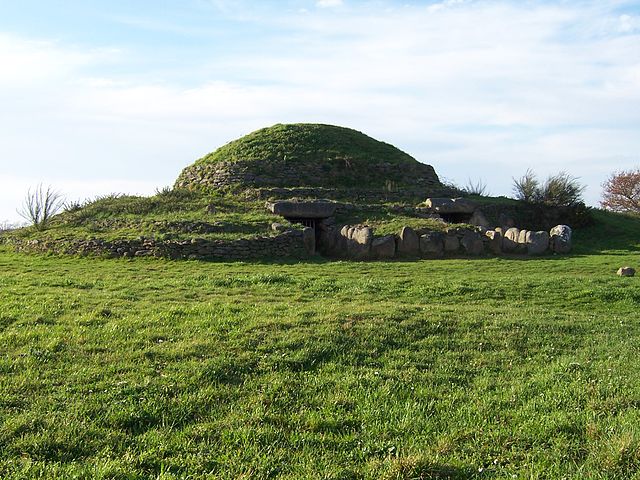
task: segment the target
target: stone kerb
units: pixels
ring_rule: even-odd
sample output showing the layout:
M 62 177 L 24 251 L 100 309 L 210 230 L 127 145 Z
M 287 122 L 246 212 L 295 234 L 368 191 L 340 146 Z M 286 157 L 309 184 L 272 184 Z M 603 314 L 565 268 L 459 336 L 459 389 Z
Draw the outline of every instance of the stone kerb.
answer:
M 302 230 L 289 230 L 273 237 L 258 237 L 247 239 L 227 240 L 211 240 L 199 238 L 180 241 L 163 241 L 150 238 L 143 238 L 135 240 L 120 240 L 108 241 L 99 239 L 75 240 L 66 242 L 31 240 L 24 241 L 15 239 L 9 241 L 17 251 L 80 255 L 89 255 L 115 257 L 159 257 L 175 259 L 214 259 L 229 260 L 276 257 L 306 258 L 315 253 L 315 245 L 310 245 L 308 236 Z
M 53 241 L 6 239 L 17 251 L 119 257 L 160 257 L 176 259 L 220 259 L 224 260 L 280 257 L 307 258 L 315 254 L 317 247 L 326 255 L 335 257 L 361 260 L 386 259 L 401 257 L 424 258 L 436 258 L 451 255 L 479 256 L 488 252 L 494 255 L 521 253 L 532 255 L 567 253 L 572 249 L 571 228 L 565 225 L 558 225 L 549 232 L 519 230 L 514 227 L 503 233 L 500 228 L 493 230 L 462 228 L 452 229 L 445 233 L 430 231 L 416 231 L 407 226 L 402 228 L 398 234 L 375 237 L 373 229 L 362 225 L 346 225 L 341 228 L 330 226 L 321 231 L 320 242 L 317 246 L 314 229 L 308 227 L 302 230 L 287 230 L 273 237 L 260 237 L 227 241 L 197 238 L 181 241 L 146 238 L 110 241 L 95 239 L 60 242 Z
M 505 232 L 499 227 L 491 231 L 481 227 L 471 228 L 453 228 L 446 232 L 430 231 L 416 231 L 406 225 L 395 235 L 376 237 L 370 227 L 359 225 L 346 225 L 339 229 L 323 231 L 322 241 L 326 243 L 324 253 L 329 256 L 362 260 L 379 259 L 387 259 L 399 257 L 422 258 L 440 258 L 450 255 L 481 256 L 487 253 L 498 256 L 506 254 L 527 255 L 532 256 L 553 253 L 561 253 L 553 243 L 561 241 L 562 253 L 568 253 L 571 247 L 570 229 L 566 226 L 558 226 L 551 230 L 557 236 L 564 235 L 557 240 L 549 232 L 520 230 L 514 227 Z M 330 242 L 331 248 L 326 248 Z

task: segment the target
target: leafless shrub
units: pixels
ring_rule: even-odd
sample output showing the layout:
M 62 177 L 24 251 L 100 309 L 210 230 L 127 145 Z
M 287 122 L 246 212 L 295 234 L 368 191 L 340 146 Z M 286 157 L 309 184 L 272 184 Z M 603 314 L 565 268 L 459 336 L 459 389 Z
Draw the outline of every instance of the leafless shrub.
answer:
M 29 189 L 21 208 L 17 210 L 18 214 L 31 224 L 38 230 L 43 230 L 47 228 L 52 217 L 59 212 L 63 205 L 64 200 L 62 195 L 50 186 L 44 188 L 41 183 L 34 189 Z
M 486 183 L 481 179 L 479 179 L 475 182 L 469 178 L 468 182 L 462 190 L 468 195 L 486 196 L 488 193 L 488 188 Z

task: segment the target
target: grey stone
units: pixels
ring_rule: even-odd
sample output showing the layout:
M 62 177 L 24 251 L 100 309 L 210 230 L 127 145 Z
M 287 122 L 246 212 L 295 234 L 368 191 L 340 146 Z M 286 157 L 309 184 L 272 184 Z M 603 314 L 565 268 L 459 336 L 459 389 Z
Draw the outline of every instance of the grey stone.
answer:
M 619 276 L 628 277 L 633 277 L 637 271 L 633 268 L 628 266 L 623 266 L 625 267 L 620 267 L 617 272 L 618 277 Z
M 526 243 L 527 251 L 528 255 L 539 255 L 544 254 L 548 250 L 549 246 L 549 236 L 548 232 L 544 231 L 528 231 L 526 235 Z
M 455 233 L 447 233 L 444 237 L 444 251 L 447 253 L 454 253 L 458 251 L 460 247 L 460 241 Z
M 336 208 L 336 203 L 325 201 L 302 201 L 280 200 L 281 201 L 269 202 L 267 204 L 268 210 L 277 215 L 289 218 L 326 218 L 334 215 Z
M 374 258 L 381 259 L 394 258 L 396 253 L 396 241 L 394 235 L 387 235 L 382 237 L 374 238 L 371 245 L 371 256 Z
M 469 224 L 477 226 L 486 228 L 486 229 L 490 228 L 490 223 L 483 213 L 480 209 L 476 209 L 473 213 L 469 221 Z
M 428 232 L 420 237 L 420 250 L 423 255 L 427 256 L 436 257 L 440 257 L 444 255 L 444 235 L 439 232 Z
M 512 227 L 507 229 L 505 233 L 504 232 L 503 244 L 502 248 L 505 253 L 510 253 L 515 252 L 518 244 L 518 239 L 520 232 L 519 228 Z
M 272 231 L 281 232 L 285 231 L 289 228 L 287 226 L 281 223 L 280 223 L 275 222 L 271 224 L 271 229 Z
M 503 236 L 501 228 L 494 230 L 487 230 L 485 233 L 486 238 L 487 236 L 489 249 L 493 254 L 498 255 L 502 253 Z
M 528 230 L 524 229 L 520 230 L 517 240 L 516 251 L 516 252 L 521 253 L 525 253 L 527 250 L 527 243 L 526 241 Z
M 353 226 L 345 225 L 340 232 L 341 238 L 340 245 L 345 247 L 341 255 L 356 259 L 364 259 L 369 257 L 371 245 L 373 238 L 373 232 L 371 228 L 366 226 Z
M 398 254 L 405 255 L 418 256 L 420 252 L 419 238 L 415 231 L 410 227 L 406 226 L 401 229 L 398 239 L 397 248 Z
M 460 242 L 465 251 L 469 255 L 476 256 L 481 255 L 484 251 L 484 243 L 481 235 L 477 232 L 467 231 Z
M 570 253 L 572 246 L 572 231 L 570 227 L 566 225 L 557 225 L 550 230 L 550 244 L 551 250 L 555 253 Z
M 305 227 L 302 231 L 303 236 L 302 237 L 305 250 L 309 255 L 315 255 L 316 251 L 316 243 L 315 230 L 310 227 Z
M 465 198 L 457 198 L 453 199 L 449 198 L 429 198 L 425 201 L 424 205 L 432 211 L 436 213 L 443 214 L 459 213 L 472 214 L 477 208 L 477 203 Z

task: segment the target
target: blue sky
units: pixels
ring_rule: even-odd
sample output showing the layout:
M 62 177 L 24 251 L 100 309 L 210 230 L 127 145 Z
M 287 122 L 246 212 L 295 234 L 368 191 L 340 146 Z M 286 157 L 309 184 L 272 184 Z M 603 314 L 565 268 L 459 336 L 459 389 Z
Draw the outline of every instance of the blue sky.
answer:
M 565 170 L 587 184 L 586 200 L 596 206 L 603 182 L 612 171 L 640 166 L 640 1 L 442 1 L 342 0 L 238 1 L 216 0 L 159 1 L 0 1 L 0 220 L 17 221 L 16 211 L 30 185 L 51 184 L 73 200 L 114 192 L 147 194 L 172 183 L 180 170 L 202 155 L 235 138 L 273 123 L 318 122 L 349 126 L 393 144 L 434 167 L 442 178 L 461 184 L 482 179 L 492 193 L 510 195 L 512 180 L 531 168 L 542 177 Z

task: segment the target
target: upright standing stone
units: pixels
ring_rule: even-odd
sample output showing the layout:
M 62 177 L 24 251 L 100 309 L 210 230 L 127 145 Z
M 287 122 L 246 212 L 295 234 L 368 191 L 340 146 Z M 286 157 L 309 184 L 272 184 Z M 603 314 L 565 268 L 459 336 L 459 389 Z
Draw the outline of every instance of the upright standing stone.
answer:
M 469 255 L 476 256 L 481 255 L 484 251 L 484 245 L 482 237 L 478 232 L 467 231 L 462 237 L 461 244 L 465 251 Z
M 396 241 L 394 235 L 388 235 L 378 238 L 374 238 L 371 245 L 371 257 L 379 259 L 385 259 L 394 258 L 396 253 Z
M 401 229 L 398 240 L 397 248 L 398 254 L 403 255 L 418 256 L 420 252 L 419 243 L 419 238 L 415 231 L 410 227 L 406 226 Z
M 501 229 L 497 229 L 495 230 L 489 230 L 485 232 L 485 236 L 488 238 L 488 242 L 489 248 L 492 253 L 499 256 L 502 252 L 503 237 Z
M 518 243 L 518 239 L 520 232 L 519 228 L 514 227 L 510 227 L 512 228 L 507 229 L 504 235 L 503 244 L 503 251 L 506 253 L 511 253 L 515 251 Z
M 527 245 L 526 241 L 527 235 L 529 231 L 525 229 L 521 229 L 519 233 L 517 241 L 516 250 L 516 252 L 521 253 L 525 253 L 527 250 Z
M 371 245 L 373 238 L 373 232 L 371 228 L 366 226 L 346 226 L 341 229 L 341 234 L 344 238 L 343 241 L 346 247 L 346 253 L 348 257 L 356 259 L 365 259 L 369 257 Z
M 529 231 L 526 235 L 526 243 L 527 251 L 528 255 L 539 255 L 544 254 L 548 250 L 549 246 L 549 236 L 548 232 L 544 231 Z
M 456 234 L 451 232 L 444 235 L 444 251 L 447 253 L 457 253 L 460 247 L 460 243 L 458 238 Z
M 444 235 L 439 232 L 428 232 L 420 237 L 420 250 L 423 255 L 433 257 L 442 257 L 444 254 Z
M 570 227 L 566 225 L 557 225 L 551 229 L 550 234 L 550 244 L 551 248 L 554 253 L 567 253 L 571 251 L 572 245 L 572 231 Z

